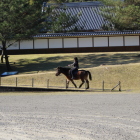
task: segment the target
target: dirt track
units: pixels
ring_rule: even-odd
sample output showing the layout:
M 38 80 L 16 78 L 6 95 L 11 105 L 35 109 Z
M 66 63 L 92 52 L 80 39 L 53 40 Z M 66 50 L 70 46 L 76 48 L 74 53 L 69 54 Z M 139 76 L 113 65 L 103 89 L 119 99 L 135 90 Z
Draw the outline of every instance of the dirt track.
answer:
M 0 140 L 140 140 L 140 94 L 132 93 L 80 93 L 59 94 L 57 93 L 53 94 L 47 93 L 35 93 L 27 94 L 23 93 L 15 94 L 4 94 L 0 93 Z

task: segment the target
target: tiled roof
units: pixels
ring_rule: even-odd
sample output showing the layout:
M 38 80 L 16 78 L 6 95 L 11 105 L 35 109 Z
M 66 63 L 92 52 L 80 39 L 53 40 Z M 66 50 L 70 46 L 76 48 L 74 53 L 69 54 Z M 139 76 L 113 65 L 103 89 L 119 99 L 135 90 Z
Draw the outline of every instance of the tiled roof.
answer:
M 64 3 L 58 6 L 58 8 L 54 9 L 58 12 L 64 12 L 68 14 L 75 15 L 79 14 L 80 16 L 78 22 L 74 25 L 77 27 L 82 27 L 81 31 L 85 33 L 80 33 L 81 32 L 76 33 L 65 33 L 41 34 L 39 36 L 55 37 L 64 36 L 81 36 L 86 35 L 84 36 L 91 35 L 105 35 L 122 34 L 139 34 L 139 31 L 133 32 L 134 31 L 126 32 L 113 32 L 115 31 L 109 32 L 102 32 L 102 26 L 108 23 L 107 22 L 99 13 L 100 11 L 100 7 L 104 5 L 101 2 L 97 1 L 92 1 L 94 2 L 80 2 Z M 73 29 L 74 26 L 72 26 L 65 30 L 68 30 L 66 31 Z M 99 32 L 91 32 L 89 33 L 88 31 L 97 31 L 101 31 Z M 85 32 L 83 31 L 86 31 L 88 32 Z
M 45 2 L 43 3 L 42 12 L 44 8 L 53 5 L 51 6 L 56 5 L 56 8 L 54 9 L 57 13 L 64 12 L 67 14 L 71 14 L 71 16 L 76 16 L 77 14 L 79 19 L 78 22 L 76 24 L 66 29 L 67 30 L 73 30 L 74 27 L 77 26 L 75 27 L 80 27 L 80 30 L 87 30 L 85 31 L 90 30 L 100 30 L 103 24 L 105 24 L 105 22 L 103 18 L 98 12 L 100 11 L 99 8 L 100 6 L 104 6 L 103 5 L 101 2 L 97 1 L 92 1 L 94 2 L 75 2 L 67 3 L 63 3 L 59 5 L 53 4 L 48 4 Z
M 82 30 L 100 30 L 105 22 L 104 18 L 97 12 L 101 11 L 99 9 L 100 6 L 104 6 L 103 5 L 102 3 L 98 1 L 93 1 L 95 2 L 85 2 L 69 3 L 62 3 L 64 4 L 58 7 L 60 8 L 54 9 L 58 12 L 64 12 L 68 14 L 69 14 L 73 15 L 71 16 L 80 15 L 79 18 L 78 22 L 74 25 L 77 27 L 82 27 Z M 73 27 L 73 26 L 69 28 L 70 29 L 74 28 Z
M 75 26 L 80 27 L 82 27 L 82 30 L 100 30 L 102 28 L 103 24 L 105 24 L 104 18 L 100 15 L 98 14 L 99 10 L 99 7 L 95 7 L 89 6 L 91 7 L 68 7 L 65 9 L 56 9 L 57 12 L 64 12 L 68 14 L 69 14 L 73 15 L 71 16 L 80 15 L 79 18 L 78 22 L 75 25 Z
M 138 31 L 104 31 L 90 32 L 76 32 L 68 33 L 70 32 L 66 33 L 45 33 L 39 34 L 33 37 L 37 38 L 52 37 L 73 37 L 88 36 L 104 36 L 119 35 L 140 35 L 140 30 L 136 30 Z

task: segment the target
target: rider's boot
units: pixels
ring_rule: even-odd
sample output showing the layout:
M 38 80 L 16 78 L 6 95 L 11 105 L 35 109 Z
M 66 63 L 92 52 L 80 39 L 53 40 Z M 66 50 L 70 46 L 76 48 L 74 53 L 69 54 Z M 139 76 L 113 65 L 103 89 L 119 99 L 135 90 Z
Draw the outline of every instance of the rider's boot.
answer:
M 72 74 L 72 79 L 71 77 L 72 80 L 75 79 L 73 72 Z

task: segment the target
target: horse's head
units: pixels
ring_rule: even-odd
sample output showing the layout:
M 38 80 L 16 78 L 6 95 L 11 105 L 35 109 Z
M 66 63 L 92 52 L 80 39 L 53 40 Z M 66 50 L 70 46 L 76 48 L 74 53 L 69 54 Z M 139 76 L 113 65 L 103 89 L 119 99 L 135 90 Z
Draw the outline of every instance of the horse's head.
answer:
M 56 76 L 60 75 L 62 71 L 62 67 L 57 67 L 56 72 Z

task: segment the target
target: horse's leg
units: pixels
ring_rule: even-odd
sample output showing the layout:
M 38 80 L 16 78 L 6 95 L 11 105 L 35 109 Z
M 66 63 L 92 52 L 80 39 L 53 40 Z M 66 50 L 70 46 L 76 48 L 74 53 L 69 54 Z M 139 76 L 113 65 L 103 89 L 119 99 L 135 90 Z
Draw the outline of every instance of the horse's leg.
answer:
M 89 89 L 89 82 L 90 81 L 86 80 L 87 85 L 86 89 Z
M 69 84 L 69 80 L 67 80 L 66 83 L 66 90 L 68 88 Z
M 72 83 L 75 87 L 76 89 L 77 87 L 73 80 L 71 80 Z
M 89 89 L 89 85 L 88 76 L 88 72 L 87 75 L 85 77 L 85 85 L 86 83 L 85 88 L 88 89 Z
M 80 80 L 83 82 L 79 85 L 79 88 L 81 88 L 81 86 L 85 83 L 84 80 Z

